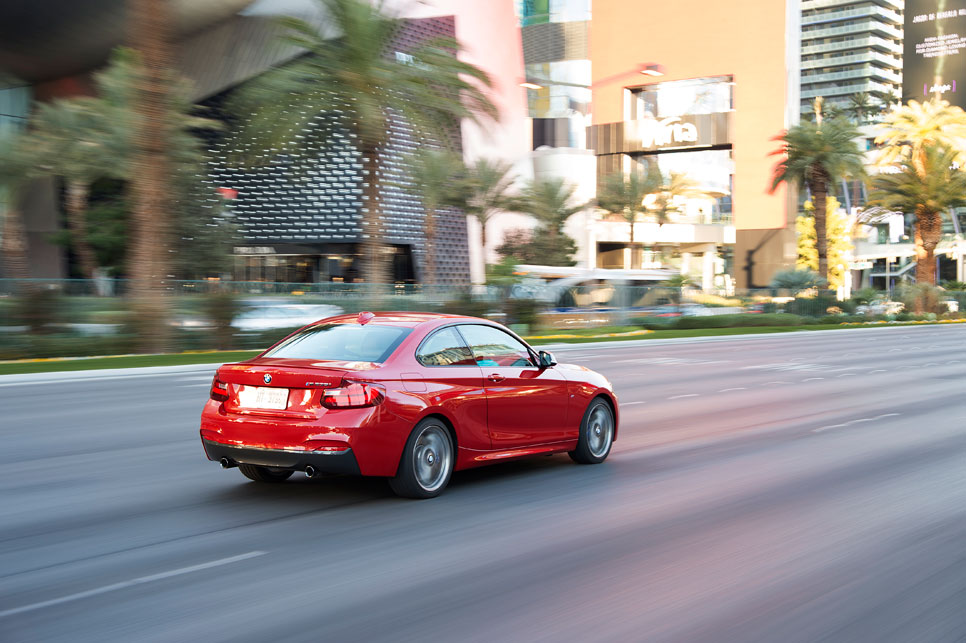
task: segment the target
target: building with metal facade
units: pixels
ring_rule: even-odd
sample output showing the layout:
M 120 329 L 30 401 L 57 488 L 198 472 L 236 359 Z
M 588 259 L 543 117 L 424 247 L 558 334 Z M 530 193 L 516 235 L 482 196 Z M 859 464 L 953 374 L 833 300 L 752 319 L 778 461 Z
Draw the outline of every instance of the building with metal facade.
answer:
M 900 96 L 902 87 L 903 51 L 903 15 L 905 0 L 801 0 L 801 103 L 803 112 L 810 112 L 815 97 L 824 97 L 827 106 L 847 107 L 852 95 L 860 94 Z

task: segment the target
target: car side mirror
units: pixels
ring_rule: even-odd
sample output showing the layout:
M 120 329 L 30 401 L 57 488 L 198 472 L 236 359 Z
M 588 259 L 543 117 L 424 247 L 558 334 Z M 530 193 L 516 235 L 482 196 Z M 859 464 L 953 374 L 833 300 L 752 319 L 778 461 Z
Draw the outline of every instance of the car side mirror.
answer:
M 548 368 L 557 365 L 557 362 L 553 354 L 548 351 L 539 351 L 539 355 L 541 367 Z

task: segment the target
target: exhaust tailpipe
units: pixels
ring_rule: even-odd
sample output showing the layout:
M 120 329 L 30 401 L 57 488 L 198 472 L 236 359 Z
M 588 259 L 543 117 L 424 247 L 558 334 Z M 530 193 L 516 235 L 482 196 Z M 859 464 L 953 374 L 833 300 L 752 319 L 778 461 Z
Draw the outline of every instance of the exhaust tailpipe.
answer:
M 311 478 L 315 476 L 317 472 L 315 468 L 311 465 L 307 465 L 304 471 L 306 477 Z
M 236 464 L 226 457 L 222 457 L 219 461 L 221 465 L 225 469 L 232 468 L 236 466 Z

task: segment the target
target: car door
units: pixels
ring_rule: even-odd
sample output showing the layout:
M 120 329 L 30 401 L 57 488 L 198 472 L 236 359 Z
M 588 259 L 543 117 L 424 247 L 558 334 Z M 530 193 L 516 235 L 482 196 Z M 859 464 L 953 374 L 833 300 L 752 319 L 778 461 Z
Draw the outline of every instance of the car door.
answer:
M 429 404 L 443 408 L 453 419 L 459 431 L 459 447 L 479 451 L 492 449 L 487 424 L 487 407 L 482 372 L 465 342 L 454 326 L 447 326 L 432 332 L 420 344 L 416 351 L 416 359 L 421 368 L 419 373 L 403 374 L 405 388 Z
M 487 423 L 493 448 L 499 450 L 561 441 L 567 439 L 565 426 L 568 402 L 567 381 L 557 369 L 538 367 L 536 355 L 522 342 L 507 332 L 494 326 L 479 324 L 462 324 L 458 327 L 482 372 L 487 404 Z

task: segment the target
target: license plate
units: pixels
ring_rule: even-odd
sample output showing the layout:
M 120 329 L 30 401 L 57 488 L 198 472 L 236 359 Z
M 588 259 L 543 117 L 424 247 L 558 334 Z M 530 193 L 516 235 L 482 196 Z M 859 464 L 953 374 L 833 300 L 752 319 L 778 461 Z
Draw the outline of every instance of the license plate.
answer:
M 261 387 L 245 386 L 240 389 L 238 395 L 239 405 L 243 407 L 254 408 L 283 410 L 287 408 L 289 389 L 285 388 L 269 387 Z

